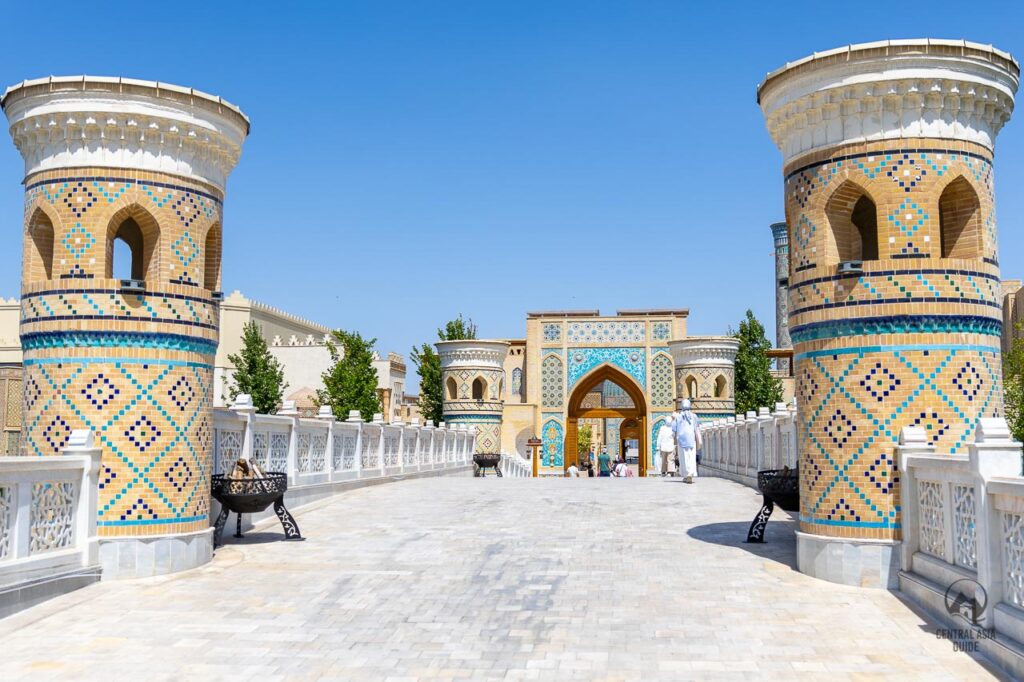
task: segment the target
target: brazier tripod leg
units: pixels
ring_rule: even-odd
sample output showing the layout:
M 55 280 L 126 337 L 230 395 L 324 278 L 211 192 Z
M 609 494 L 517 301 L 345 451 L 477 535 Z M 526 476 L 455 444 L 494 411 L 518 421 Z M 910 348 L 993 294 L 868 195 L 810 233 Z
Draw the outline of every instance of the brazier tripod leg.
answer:
M 302 539 L 298 526 L 294 519 L 284 505 L 283 496 L 276 498 L 274 505 L 274 510 L 280 521 L 287 539 Z
M 763 504 L 760 510 L 755 517 L 750 526 L 746 542 L 751 543 L 763 543 L 766 525 L 774 508 L 774 504 L 767 496 L 763 496 Z
M 242 514 L 237 512 L 236 528 L 236 532 L 234 536 L 236 538 L 243 538 L 242 529 Z
M 230 512 L 227 508 L 222 505 L 221 511 L 215 523 L 214 541 L 214 548 L 220 543 L 222 533 Z

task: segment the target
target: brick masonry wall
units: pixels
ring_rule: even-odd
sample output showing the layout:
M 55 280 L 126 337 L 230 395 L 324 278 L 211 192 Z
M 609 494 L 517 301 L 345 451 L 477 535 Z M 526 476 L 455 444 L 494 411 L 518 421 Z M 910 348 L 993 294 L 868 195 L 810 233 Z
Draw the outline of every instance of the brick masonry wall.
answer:
M 210 293 L 219 287 L 222 195 L 214 188 L 173 175 L 119 169 L 77 168 L 33 174 L 25 180 L 25 249 L 21 333 L 25 362 L 24 408 L 25 422 L 22 455 L 59 455 L 73 429 L 92 429 L 103 452 L 99 488 L 98 530 L 103 537 L 196 532 L 208 527 L 210 472 L 212 455 L 211 420 L 213 363 L 218 339 L 218 308 Z M 145 240 L 145 293 L 122 293 L 111 275 L 112 242 L 119 225 L 128 218 L 136 221 Z M 52 245 L 52 266 L 46 267 L 47 252 L 35 244 Z M 53 229 L 40 240 L 33 233 Z
M 977 418 L 1002 414 L 1000 351 L 1001 309 L 991 153 L 976 144 L 932 139 L 905 139 L 835 148 L 799 158 L 785 169 L 786 214 L 790 232 L 790 327 L 797 365 L 797 394 L 801 424 L 801 529 L 806 532 L 841 537 L 899 539 L 899 481 L 892 457 L 900 430 L 907 425 L 923 426 L 939 453 L 963 452 Z M 862 274 L 839 275 L 840 250 L 857 249 L 841 216 L 864 193 L 876 204 L 878 260 L 865 261 Z M 958 182 L 946 197 L 946 227 L 969 214 L 963 203 L 977 196 L 978 209 L 948 257 L 941 257 L 940 196 L 952 182 Z M 834 229 L 847 229 L 845 235 L 832 236 Z

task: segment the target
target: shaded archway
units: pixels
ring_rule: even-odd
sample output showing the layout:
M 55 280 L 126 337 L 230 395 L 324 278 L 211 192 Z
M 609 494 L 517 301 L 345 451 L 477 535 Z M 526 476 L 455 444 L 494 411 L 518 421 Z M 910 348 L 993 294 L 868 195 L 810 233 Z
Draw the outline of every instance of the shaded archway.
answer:
M 649 456 L 647 438 L 647 407 L 643 389 L 628 375 L 614 366 L 606 364 L 594 369 L 577 383 L 569 397 L 564 452 L 564 468 L 577 460 L 578 440 L 577 435 L 580 420 L 597 418 L 631 420 L 636 423 L 639 437 L 639 476 L 646 476 Z M 619 401 L 613 404 L 594 404 L 585 400 L 595 389 L 606 381 L 621 389 L 628 399 Z

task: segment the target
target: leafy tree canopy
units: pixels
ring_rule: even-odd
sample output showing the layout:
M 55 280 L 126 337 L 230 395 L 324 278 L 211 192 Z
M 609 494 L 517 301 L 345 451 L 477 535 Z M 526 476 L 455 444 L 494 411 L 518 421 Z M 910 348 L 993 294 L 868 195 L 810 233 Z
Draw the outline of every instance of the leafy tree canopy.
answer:
M 277 359 L 271 354 L 256 322 L 250 321 L 243 328 L 241 351 L 237 354 L 229 354 L 228 359 L 235 368 L 228 391 L 232 403 L 239 394 L 247 394 L 251 396 L 256 411 L 262 414 L 274 414 L 281 403 L 284 389 L 288 386 L 283 380 L 284 374 L 283 368 Z
M 767 337 L 763 326 L 755 317 L 751 310 L 747 310 L 745 319 L 739 324 L 739 330 L 733 335 L 740 341 L 735 363 L 735 409 L 737 414 L 743 414 L 748 411 L 755 411 L 762 407 L 774 408 L 775 404 L 781 401 L 783 395 L 781 382 L 771 374 L 771 360 L 766 354 L 772 347 Z
M 372 365 L 374 358 L 373 349 L 376 339 L 364 339 L 359 333 L 336 330 L 326 345 L 332 358 L 332 365 L 322 376 L 325 389 L 318 390 L 318 401 L 320 405 L 329 405 L 335 417 L 340 420 L 347 418 L 350 410 L 359 410 L 364 421 L 371 421 L 374 414 L 381 411 L 380 399 L 377 391 L 378 383 L 377 371 Z

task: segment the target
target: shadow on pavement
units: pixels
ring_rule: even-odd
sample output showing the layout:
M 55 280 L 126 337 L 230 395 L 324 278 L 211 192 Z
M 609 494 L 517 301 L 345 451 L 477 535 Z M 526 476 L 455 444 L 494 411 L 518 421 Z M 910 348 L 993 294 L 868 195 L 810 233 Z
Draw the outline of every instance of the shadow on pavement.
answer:
M 286 540 L 284 534 L 280 532 L 263 531 L 257 532 L 246 532 L 242 538 L 237 538 L 226 529 L 218 546 L 239 545 L 252 545 L 265 544 L 275 542 L 292 542 L 301 541 L 305 539 L 297 540 Z
M 764 543 L 745 543 L 750 521 L 726 522 L 707 524 L 691 528 L 686 532 L 689 536 L 702 542 L 739 548 L 757 556 L 771 560 L 796 570 L 796 542 L 795 531 L 798 525 L 787 513 L 776 509 L 767 525 Z

